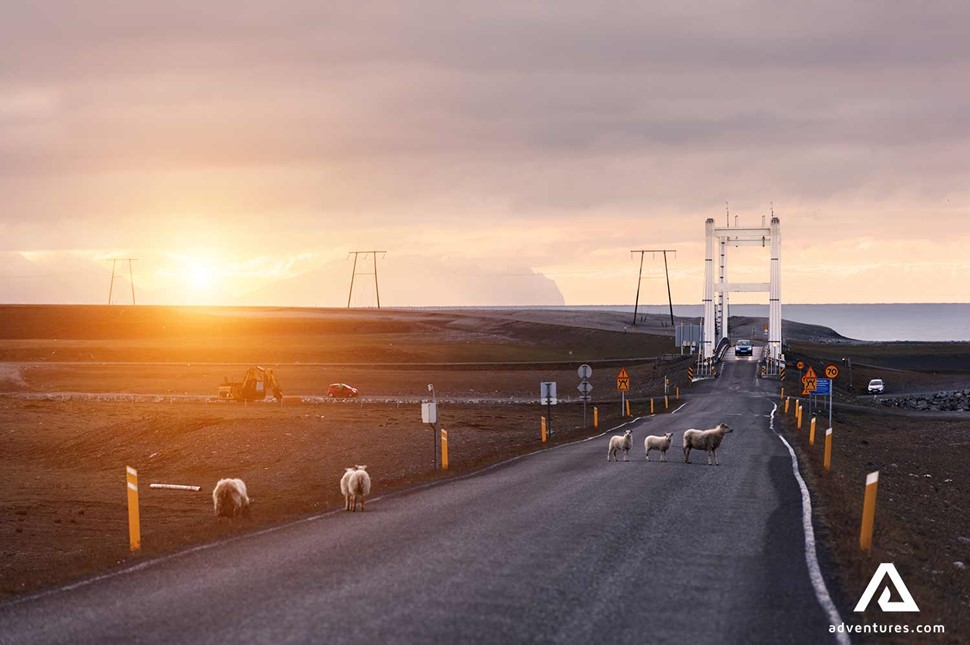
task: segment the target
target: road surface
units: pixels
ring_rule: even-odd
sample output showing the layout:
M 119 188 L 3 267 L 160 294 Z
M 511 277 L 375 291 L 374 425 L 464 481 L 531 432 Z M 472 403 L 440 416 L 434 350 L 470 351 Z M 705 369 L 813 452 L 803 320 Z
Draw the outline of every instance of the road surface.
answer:
M 636 420 L 630 463 L 606 463 L 606 436 L 528 456 L 455 481 L 374 500 L 362 515 L 340 512 L 149 562 L 140 568 L 0 606 L 0 642 L 277 643 L 631 643 L 830 642 L 831 614 L 822 609 L 807 563 L 801 494 L 787 448 L 768 426 L 777 384 L 756 380 L 754 360 L 729 361 L 718 381 L 693 385 L 689 402 L 674 415 Z M 703 453 L 693 452 L 691 465 L 683 464 L 680 434 L 686 427 L 710 428 L 721 421 L 733 427 L 719 451 L 721 466 L 708 466 Z M 644 462 L 643 437 L 668 431 L 676 432 L 668 463 Z M 373 473 L 378 495 L 381 473 Z

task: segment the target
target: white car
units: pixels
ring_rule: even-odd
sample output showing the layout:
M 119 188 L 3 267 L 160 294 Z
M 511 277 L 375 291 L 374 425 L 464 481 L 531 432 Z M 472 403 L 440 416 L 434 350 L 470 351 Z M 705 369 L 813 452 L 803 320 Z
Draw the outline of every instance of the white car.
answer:
M 880 379 L 873 379 L 869 381 L 867 389 L 869 394 L 882 394 L 884 391 L 884 382 Z

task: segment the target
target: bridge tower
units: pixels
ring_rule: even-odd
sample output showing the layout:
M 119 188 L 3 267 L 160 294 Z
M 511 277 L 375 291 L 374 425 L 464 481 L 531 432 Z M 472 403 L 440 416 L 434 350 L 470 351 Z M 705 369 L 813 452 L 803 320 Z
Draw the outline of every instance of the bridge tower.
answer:
M 704 317 L 702 351 L 698 355 L 697 376 L 711 376 L 715 357 L 721 347 L 729 342 L 729 292 L 769 292 L 769 309 L 768 342 L 766 350 L 766 375 L 776 376 L 784 359 L 782 352 L 780 277 L 780 257 L 781 243 L 779 218 L 772 216 L 769 226 L 765 226 L 763 218 L 761 227 L 744 227 L 738 226 L 716 227 L 714 218 L 707 218 L 705 225 L 705 260 Z M 758 246 L 770 247 L 770 277 L 768 283 L 732 283 L 728 281 L 727 259 L 729 247 Z M 719 256 L 717 276 L 715 281 L 715 251 Z

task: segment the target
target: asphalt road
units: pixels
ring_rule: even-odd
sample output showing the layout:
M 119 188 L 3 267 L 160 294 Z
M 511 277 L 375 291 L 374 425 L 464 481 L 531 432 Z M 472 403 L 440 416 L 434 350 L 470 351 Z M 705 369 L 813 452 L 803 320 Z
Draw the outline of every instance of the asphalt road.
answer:
M 829 619 L 817 600 L 806 562 L 801 497 L 787 448 L 768 427 L 776 385 L 755 380 L 754 361 L 728 363 L 718 381 L 693 385 L 690 401 L 674 415 L 634 421 L 634 444 L 629 463 L 606 463 L 607 436 L 528 456 L 461 480 L 373 500 L 364 514 L 337 513 L 166 558 L 83 585 L 0 606 L 0 642 L 131 643 L 519 643 L 727 643 L 830 642 Z M 707 466 L 704 453 L 693 452 L 691 465 L 683 464 L 680 435 L 685 428 L 710 428 L 721 421 L 733 427 L 719 451 L 721 466 Z M 644 462 L 643 437 L 668 431 L 676 433 L 668 463 Z M 380 473 L 373 473 L 376 495 L 380 490 Z

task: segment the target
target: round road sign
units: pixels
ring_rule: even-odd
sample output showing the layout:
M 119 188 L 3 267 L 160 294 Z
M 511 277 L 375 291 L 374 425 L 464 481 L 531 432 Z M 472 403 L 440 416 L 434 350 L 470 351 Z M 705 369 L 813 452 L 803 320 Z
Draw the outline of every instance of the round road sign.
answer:
M 804 369 L 805 365 L 804 361 L 800 360 L 798 361 L 797 361 L 796 365 L 799 370 Z
M 838 377 L 839 373 L 839 369 L 835 364 L 830 364 L 825 367 L 824 373 L 826 377 L 830 379 L 834 379 Z
M 579 378 L 583 379 L 587 379 L 591 377 L 592 373 L 591 367 L 587 364 L 582 364 L 578 369 L 578 374 Z

